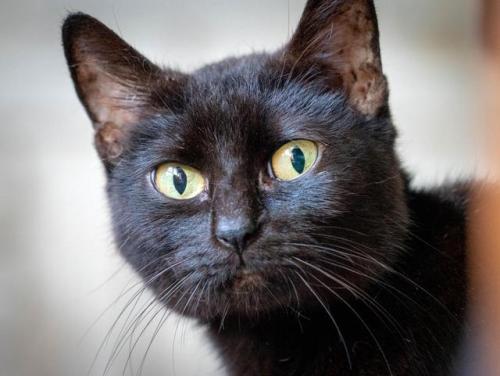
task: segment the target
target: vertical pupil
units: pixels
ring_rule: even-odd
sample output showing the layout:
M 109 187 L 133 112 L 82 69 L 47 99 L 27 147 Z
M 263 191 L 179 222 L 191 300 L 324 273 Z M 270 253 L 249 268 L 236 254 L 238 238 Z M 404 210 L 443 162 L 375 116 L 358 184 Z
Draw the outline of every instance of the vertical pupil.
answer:
M 291 154 L 291 162 L 294 169 L 300 174 L 304 172 L 305 164 L 305 157 L 303 151 L 298 147 L 296 146 L 292 149 Z
M 183 169 L 179 167 L 175 167 L 173 173 L 173 182 L 174 186 L 178 193 L 182 195 L 185 191 L 187 184 L 187 177 Z

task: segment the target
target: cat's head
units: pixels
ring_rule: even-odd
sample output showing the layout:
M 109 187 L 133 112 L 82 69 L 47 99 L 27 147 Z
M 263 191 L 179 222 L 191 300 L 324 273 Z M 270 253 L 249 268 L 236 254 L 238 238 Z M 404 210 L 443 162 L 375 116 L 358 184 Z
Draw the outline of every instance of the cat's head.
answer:
M 96 148 L 105 166 L 115 236 L 119 249 L 161 301 L 174 310 L 206 320 L 228 315 L 253 316 L 281 309 L 301 309 L 318 304 L 317 298 L 335 301 L 339 296 L 366 288 L 388 268 L 398 254 L 407 219 L 403 179 L 394 149 L 395 131 L 389 115 L 387 86 L 380 59 L 377 22 L 372 0 L 309 0 L 293 39 L 277 52 L 228 59 L 187 74 L 162 68 L 149 61 L 97 20 L 82 14 L 69 15 L 63 27 L 63 41 L 69 67 L 79 96 L 94 125 Z

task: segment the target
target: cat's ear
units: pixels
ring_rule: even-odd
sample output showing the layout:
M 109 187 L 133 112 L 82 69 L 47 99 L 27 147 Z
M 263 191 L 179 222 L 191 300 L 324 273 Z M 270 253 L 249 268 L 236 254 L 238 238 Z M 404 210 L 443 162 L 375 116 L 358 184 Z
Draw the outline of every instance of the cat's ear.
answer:
M 387 103 L 388 92 L 386 80 L 383 74 L 380 53 L 378 24 L 373 0 L 308 0 L 297 29 L 285 50 L 285 57 L 291 61 L 291 66 L 298 70 L 302 69 L 310 73 L 322 75 L 330 88 L 343 90 L 351 105 L 366 116 L 371 117 L 376 116 Z
M 98 152 L 107 166 L 112 165 L 117 162 L 126 146 L 128 132 L 145 117 L 153 114 L 161 105 L 168 106 L 169 102 L 176 101 L 185 83 L 186 77 L 180 73 L 162 69 L 151 62 L 126 43 L 116 34 L 96 19 L 81 13 L 75 13 L 66 18 L 62 30 L 63 44 L 68 65 L 79 97 L 93 123 L 96 132 L 95 141 Z

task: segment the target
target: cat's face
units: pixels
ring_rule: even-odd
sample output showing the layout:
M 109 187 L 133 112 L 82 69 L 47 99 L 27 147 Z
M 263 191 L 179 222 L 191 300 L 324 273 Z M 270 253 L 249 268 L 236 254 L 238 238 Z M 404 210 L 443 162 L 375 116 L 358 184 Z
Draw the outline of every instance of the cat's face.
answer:
M 346 294 L 359 293 L 389 267 L 398 251 L 406 220 L 402 178 L 393 148 L 395 132 L 388 116 L 386 85 L 381 71 L 375 15 L 371 3 L 363 0 L 328 5 L 310 0 L 294 38 L 281 52 L 231 59 L 201 69 L 188 75 L 158 68 L 138 54 L 104 26 L 88 16 L 76 15 L 68 19 L 63 30 L 66 51 L 78 92 L 96 128 L 96 146 L 106 166 L 115 237 L 122 253 L 166 306 L 185 314 L 209 320 L 231 314 L 252 317 L 279 309 L 300 310 L 319 303 L 317 299 L 334 300 Z

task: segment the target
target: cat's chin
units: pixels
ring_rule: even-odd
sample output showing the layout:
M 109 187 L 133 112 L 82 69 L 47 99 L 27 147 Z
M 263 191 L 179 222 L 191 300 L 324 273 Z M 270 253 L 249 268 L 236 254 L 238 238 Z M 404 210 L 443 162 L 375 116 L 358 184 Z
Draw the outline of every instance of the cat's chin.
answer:
M 238 320 L 247 320 L 254 322 L 279 314 L 285 315 L 302 313 L 317 304 L 317 298 L 294 272 L 288 273 L 276 273 L 274 269 L 262 269 L 240 268 L 224 281 L 213 288 L 209 294 L 207 289 L 193 295 L 185 294 L 177 300 L 173 298 L 166 307 L 182 315 L 196 319 L 206 323 L 220 322 L 232 317 Z M 342 295 L 343 299 L 351 295 L 348 291 L 338 286 L 322 288 L 321 283 L 325 284 L 329 281 L 318 275 L 312 289 L 323 299 L 334 305 Z M 331 294 L 333 289 L 336 294 Z
M 231 287 L 234 293 L 241 294 L 250 293 L 256 289 L 262 288 L 265 284 L 265 280 L 261 274 L 257 272 L 246 269 L 239 269 L 232 281 L 232 285 Z
M 167 308 L 172 310 L 182 315 L 206 321 L 213 321 L 226 316 L 232 316 L 256 318 L 266 314 L 296 306 L 297 302 L 290 290 L 283 287 L 288 285 L 277 276 L 273 275 L 268 271 L 262 270 L 254 270 L 249 268 L 241 267 L 222 282 L 214 283 L 209 293 L 208 288 L 200 288 L 198 292 L 185 294 L 176 298 L 174 297 L 166 304 Z

